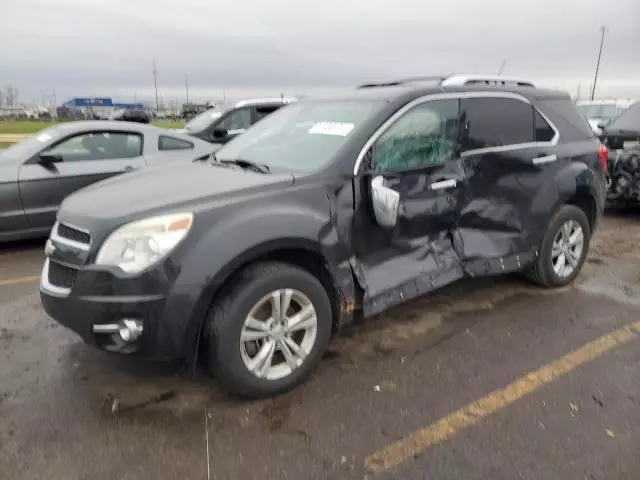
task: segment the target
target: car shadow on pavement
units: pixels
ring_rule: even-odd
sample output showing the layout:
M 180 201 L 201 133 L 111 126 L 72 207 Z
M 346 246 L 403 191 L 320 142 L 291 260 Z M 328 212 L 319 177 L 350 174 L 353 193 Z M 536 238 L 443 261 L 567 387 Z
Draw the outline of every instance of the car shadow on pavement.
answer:
M 42 251 L 45 245 L 46 239 L 38 238 L 40 239 L 33 239 L 17 241 L 13 241 L 0 244 L 0 258 L 4 255 L 13 255 L 21 253 L 26 253 Z

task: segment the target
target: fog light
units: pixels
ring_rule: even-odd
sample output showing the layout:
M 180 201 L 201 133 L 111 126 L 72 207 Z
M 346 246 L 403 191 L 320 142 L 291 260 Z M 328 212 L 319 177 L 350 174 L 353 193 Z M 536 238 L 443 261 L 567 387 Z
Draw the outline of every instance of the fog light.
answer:
M 93 332 L 100 334 L 111 334 L 115 341 L 119 338 L 119 339 L 126 343 L 134 342 L 140 337 L 143 332 L 143 321 L 138 319 L 122 319 L 116 324 L 93 324 Z
M 128 342 L 133 342 L 139 338 L 143 331 L 143 324 L 142 320 L 130 319 L 123 319 L 120 323 L 118 332 L 123 341 Z

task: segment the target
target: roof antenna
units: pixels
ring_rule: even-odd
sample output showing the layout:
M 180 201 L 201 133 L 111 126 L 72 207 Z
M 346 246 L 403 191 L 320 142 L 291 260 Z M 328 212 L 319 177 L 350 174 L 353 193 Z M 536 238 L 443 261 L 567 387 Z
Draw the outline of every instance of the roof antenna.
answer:
M 506 64 L 507 60 L 507 58 L 505 58 L 502 63 L 500 68 L 498 72 L 498 75 L 501 75 L 504 68 Z

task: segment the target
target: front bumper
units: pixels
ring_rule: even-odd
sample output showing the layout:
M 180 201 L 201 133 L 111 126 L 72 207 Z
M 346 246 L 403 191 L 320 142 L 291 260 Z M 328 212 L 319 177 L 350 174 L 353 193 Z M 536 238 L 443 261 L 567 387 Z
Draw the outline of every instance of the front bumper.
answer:
M 75 332 L 87 343 L 105 350 L 118 353 L 133 354 L 153 359 L 174 359 L 182 354 L 182 345 L 176 337 L 177 324 L 167 326 L 165 307 L 170 284 L 158 276 L 158 272 L 147 272 L 141 277 L 130 278 L 119 277 L 117 273 L 107 270 L 99 270 L 90 267 L 78 269 L 72 288 L 58 288 L 50 282 L 50 267 L 57 260 L 47 258 L 43 267 L 40 285 L 40 294 L 43 307 L 47 314 L 59 323 Z M 123 325 L 125 319 L 128 326 L 134 321 L 142 326 L 143 331 L 131 336 L 123 336 L 111 327 L 115 325 Z

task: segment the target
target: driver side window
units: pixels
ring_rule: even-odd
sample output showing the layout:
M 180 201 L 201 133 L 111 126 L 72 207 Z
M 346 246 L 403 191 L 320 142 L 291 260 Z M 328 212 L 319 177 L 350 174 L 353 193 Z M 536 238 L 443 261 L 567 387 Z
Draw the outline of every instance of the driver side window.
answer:
M 459 114 L 459 99 L 444 99 L 425 102 L 415 107 L 399 118 L 375 143 L 373 149 L 371 163 L 372 170 L 376 172 L 387 172 L 407 170 L 441 164 L 452 158 L 456 142 Z
M 104 160 L 113 159 L 135 158 L 142 154 L 142 139 L 140 135 L 132 133 L 114 132 L 93 132 L 77 135 L 66 139 L 49 149 L 47 153 L 60 156 L 64 162 Z
M 231 112 L 221 121 L 218 127 L 224 129 L 228 131 L 232 130 L 245 129 L 249 128 L 251 124 L 251 109 L 247 107 L 241 108 Z

